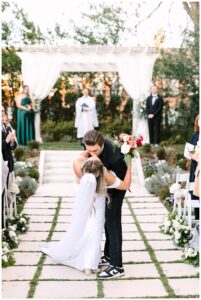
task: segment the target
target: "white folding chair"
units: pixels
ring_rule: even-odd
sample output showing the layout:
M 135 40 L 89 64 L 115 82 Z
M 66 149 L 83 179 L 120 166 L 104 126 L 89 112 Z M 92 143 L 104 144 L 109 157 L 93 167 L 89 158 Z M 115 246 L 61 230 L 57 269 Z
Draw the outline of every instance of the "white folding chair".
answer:
M 186 198 L 187 196 L 187 187 L 189 180 L 190 173 L 177 173 L 176 178 L 176 183 L 178 184 L 182 183 L 186 183 L 186 188 L 181 189 L 181 190 L 185 195 Z M 176 198 L 174 197 L 173 211 L 174 211 L 178 210 L 178 214 L 182 215 L 181 214 L 182 200 L 181 198 Z
M 194 188 L 194 182 L 188 182 L 187 187 L 187 196 L 185 200 L 184 207 L 184 215 L 186 218 L 186 210 L 187 212 L 187 216 L 188 226 L 191 227 L 192 227 L 192 208 L 199 208 L 200 206 L 200 201 L 195 199 L 192 199 L 192 194 L 189 192 L 193 192 Z

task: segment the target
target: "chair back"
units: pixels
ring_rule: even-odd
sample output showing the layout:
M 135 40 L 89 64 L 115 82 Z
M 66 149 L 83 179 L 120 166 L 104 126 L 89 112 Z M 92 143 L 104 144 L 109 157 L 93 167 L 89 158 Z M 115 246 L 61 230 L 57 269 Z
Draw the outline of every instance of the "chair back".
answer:
M 176 183 L 184 182 L 188 182 L 189 180 L 190 173 L 177 173 L 176 178 Z

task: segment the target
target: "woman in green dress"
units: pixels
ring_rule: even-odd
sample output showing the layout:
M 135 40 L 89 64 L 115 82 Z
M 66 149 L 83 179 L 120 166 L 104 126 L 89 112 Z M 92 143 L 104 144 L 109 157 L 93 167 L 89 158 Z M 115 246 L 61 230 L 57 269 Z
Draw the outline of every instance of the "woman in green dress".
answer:
M 35 113 L 33 107 L 34 109 L 34 101 L 30 98 L 29 93 L 29 88 L 26 84 L 25 86 L 24 84 L 22 93 L 16 98 L 16 105 L 18 109 L 17 114 L 17 136 L 18 144 L 23 146 L 27 145 L 27 142 L 35 139 L 35 128 L 34 123 Z

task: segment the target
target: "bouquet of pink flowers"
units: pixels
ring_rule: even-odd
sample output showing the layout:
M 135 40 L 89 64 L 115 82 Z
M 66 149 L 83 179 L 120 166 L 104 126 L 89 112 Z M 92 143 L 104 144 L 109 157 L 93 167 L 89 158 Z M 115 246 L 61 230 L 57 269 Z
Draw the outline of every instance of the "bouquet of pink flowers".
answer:
M 137 147 L 141 147 L 142 146 L 143 136 L 136 137 L 134 136 L 123 133 L 122 133 L 115 139 L 114 143 L 115 147 L 119 147 L 121 149 L 121 153 L 124 154 L 124 158 L 126 163 L 127 163 L 138 153 L 136 149 Z

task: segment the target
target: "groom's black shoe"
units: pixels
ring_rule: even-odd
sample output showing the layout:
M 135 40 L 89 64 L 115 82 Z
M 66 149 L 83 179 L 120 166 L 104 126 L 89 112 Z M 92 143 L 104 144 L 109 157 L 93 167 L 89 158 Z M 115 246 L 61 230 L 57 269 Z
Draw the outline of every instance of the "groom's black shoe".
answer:
M 109 266 L 110 264 L 110 258 L 106 256 L 102 256 L 99 263 L 99 267 L 104 266 Z
M 124 268 L 122 267 L 115 267 L 111 265 L 106 269 L 106 270 L 100 273 L 97 277 L 97 279 L 101 279 L 103 280 L 107 279 L 118 278 L 124 276 Z

